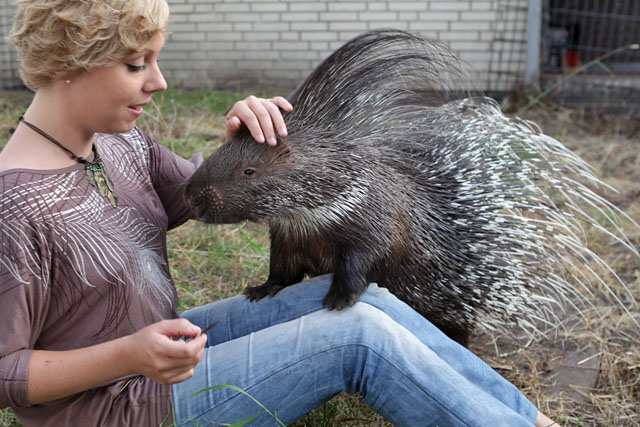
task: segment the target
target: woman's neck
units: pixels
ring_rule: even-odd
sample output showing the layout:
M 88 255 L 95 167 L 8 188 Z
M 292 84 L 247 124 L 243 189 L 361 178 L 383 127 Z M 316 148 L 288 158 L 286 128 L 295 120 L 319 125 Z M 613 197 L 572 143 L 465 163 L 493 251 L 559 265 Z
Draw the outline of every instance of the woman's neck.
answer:
M 38 90 L 24 115 L 24 120 L 43 131 L 77 156 L 87 158 L 91 153 L 94 134 L 85 129 L 70 109 L 65 108 L 65 103 L 60 93 L 60 88 L 50 87 L 45 89 Z M 36 169 L 57 169 L 78 163 L 69 153 L 24 123 L 20 123 L 5 147 L 0 154 L 0 171 L 17 168 Z
M 59 84 L 37 91 L 31 104 L 25 112 L 25 119 L 45 132 L 78 156 L 85 157 L 90 154 L 93 141 L 94 133 L 87 128 L 78 116 L 76 106 L 69 105 L 69 100 L 65 97 L 64 82 Z

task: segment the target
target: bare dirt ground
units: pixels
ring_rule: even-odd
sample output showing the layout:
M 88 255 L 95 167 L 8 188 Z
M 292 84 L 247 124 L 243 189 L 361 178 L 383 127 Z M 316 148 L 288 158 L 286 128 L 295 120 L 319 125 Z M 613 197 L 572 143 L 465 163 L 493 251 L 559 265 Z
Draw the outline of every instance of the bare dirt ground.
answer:
M 518 339 L 481 333 L 476 334 L 473 340 L 472 349 L 526 394 L 543 411 L 566 426 L 640 426 L 640 329 L 604 290 L 596 287 L 590 301 L 593 306 L 558 314 L 567 322 L 564 328 L 547 328 L 547 337 L 531 343 L 525 336 Z M 621 209 L 635 221 L 640 223 L 640 122 L 629 118 L 606 116 L 600 113 L 560 109 L 556 105 L 554 109 L 538 108 L 513 114 L 536 122 L 545 133 L 561 141 L 595 168 L 597 175 L 605 182 L 620 192 L 602 191 L 598 192 Z M 640 301 L 640 259 L 606 237 L 589 235 L 591 249 L 603 257 L 628 286 L 636 301 Z M 640 321 L 638 306 L 617 286 L 614 290 L 636 321 Z M 640 247 L 640 230 L 628 221 L 620 221 L 625 233 L 636 248 Z M 612 280 L 605 280 L 611 287 Z

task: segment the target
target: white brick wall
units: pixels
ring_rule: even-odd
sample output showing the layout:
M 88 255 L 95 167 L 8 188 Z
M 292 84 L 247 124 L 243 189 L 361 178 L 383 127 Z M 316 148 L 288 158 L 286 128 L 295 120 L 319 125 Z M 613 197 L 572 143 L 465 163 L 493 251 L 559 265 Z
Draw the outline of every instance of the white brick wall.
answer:
M 287 89 L 294 87 L 322 60 L 346 41 L 364 31 L 382 27 L 391 27 L 409 30 L 440 39 L 451 46 L 479 74 L 481 89 L 487 89 L 487 78 L 490 67 L 497 70 L 508 68 L 495 63 L 490 66 L 491 56 L 489 49 L 498 32 L 500 0 L 363 1 L 255 0 L 219 0 L 215 1 L 169 0 L 172 13 L 170 29 L 174 32 L 168 39 L 163 57 L 162 66 L 169 81 L 183 86 L 234 88 L 248 85 L 254 87 L 277 86 Z M 201 13 L 189 7 L 195 4 L 212 6 L 209 13 Z M 192 49 L 195 42 L 197 50 L 207 51 L 205 55 L 193 55 Z M 189 74 L 187 69 L 199 69 L 198 74 Z M 526 15 L 526 0 L 522 0 L 523 11 Z M 521 32 L 525 38 L 526 27 Z
M 490 52 L 490 47 L 499 45 L 495 40 L 500 38 L 501 27 L 500 6 L 505 0 L 351 1 L 269 0 L 168 0 L 171 9 L 170 34 L 160 59 L 165 76 L 171 84 L 186 87 L 236 88 L 248 86 L 254 88 L 272 86 L 287 90 L 294 87 L 322 60 L 346 41 L 365 31 L 382 27 L 392 27 L 410 30 L 442 40 L 454 49 L 479 75 L 481 89 L 487 89 L 489 70 L 514 69 L 500 63 L 502 55 Z M 15 60 L 8 55 L 13 49 L 0 39 L 0 88 L 16 85 L 17 71 Z M 3 36 L 9 31 L 13 0 L 0 0 L 0 28 Z M 521 2 L 522 13 L 526 14 L 527 0 L 510 0 L 510 4 Z M 526 28 L 517 28 L 521 38 L 526 40 Z M 524 64 L 516 64 L 517 72 L 524 74 Z M 507 86 L 493 89 L 511 89 Z

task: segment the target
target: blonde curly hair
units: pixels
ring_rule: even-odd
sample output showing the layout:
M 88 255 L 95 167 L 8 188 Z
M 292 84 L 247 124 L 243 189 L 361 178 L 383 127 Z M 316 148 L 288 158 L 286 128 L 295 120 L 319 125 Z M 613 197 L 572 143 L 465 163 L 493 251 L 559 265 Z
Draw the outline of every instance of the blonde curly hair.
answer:
M 160 33 L 164 33 L 169 14 L 168 4 L 164 0 L 18 0 L 13 27 L 8 36 L 17 49 L 20 60 L 20 74 L 25 84 L 33 90 L 45 87 L 53 81 L 70 78 L 88 70 L 120 63 L 127 57 L 134 52 L 143 50 L 153 37 Z

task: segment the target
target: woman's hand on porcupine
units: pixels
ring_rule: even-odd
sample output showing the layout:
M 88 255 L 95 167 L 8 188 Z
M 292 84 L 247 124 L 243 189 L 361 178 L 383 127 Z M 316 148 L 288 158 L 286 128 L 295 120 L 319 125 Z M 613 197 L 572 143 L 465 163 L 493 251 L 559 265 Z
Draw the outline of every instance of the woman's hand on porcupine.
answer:
M 266 141 L 268 145 L 274 146 L 277 142 L 276 133 L 281 137 L 287 137 L 287 129 L 283 118 L 280 109 L 289 112 L 293 110 L 292 106 L 285 98 L 278 96 L 269 99 L 259 98 L 250 95 L 246 99 L 236 102 L 226 115 L 226 141 L 230 140 L 239 133 L 242 128 L 246 126 L 255 140 L 260 143 L 264 143 Z

